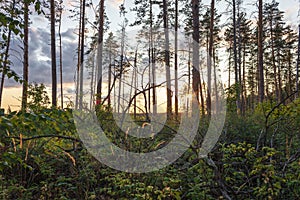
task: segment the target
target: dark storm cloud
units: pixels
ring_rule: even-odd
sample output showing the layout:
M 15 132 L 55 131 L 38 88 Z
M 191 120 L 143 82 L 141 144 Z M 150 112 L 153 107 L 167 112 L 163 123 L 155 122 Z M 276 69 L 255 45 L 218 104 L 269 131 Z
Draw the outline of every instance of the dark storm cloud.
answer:
M 51 64 L 50 60 L 48 61 L 43 61 L 45 60 L 39 61 L 38 58 L 35 56 L 30 56 L 29 61 L 30 65 L 29 74 L 29 78 L 30 82 L 42 83 L 47 84 L 51 83 Z
M 77 56 L 76 52 L 77 44 L 75 40 L 71 42 L 69 41 L 63 41 L 62 50 L 63 48 L 63 56 L 62 54 L 63 60 L 63 70 L 64 78 L 63 76 L 64 82 L 74 82 L 74 76 L 77 63 Z
M 30 30 L 29 37 L 29 82 L 45 83 L 46 85 L 51 84 L 51 60 L 50 39 L 50 35 L 47 29 L 35 28 Z M 63 67 L 63 82 L 73 82 L 74 78 L 74 74 L 76 67 L 76 53 L 77 43 L 76 36 L 73 29 L 69 29 L 62 33 Z M 23 73 L 23 54 L 22 50 L 23 44 L 19 39 L 14 39 L 11 45 L 10 58 L 12 64 L 10 69 L 14 70 L 21 78 Z M 57 52 L 56 54 L 57 60 L 57 80 L 59 83 L 59 49 L 58 36 L 57 39 L 56 47 Z M 11 87 L 20 86 L 20 84 L 15 82 L 16 81 L 10 79 L 5 81 L 5 87 Z

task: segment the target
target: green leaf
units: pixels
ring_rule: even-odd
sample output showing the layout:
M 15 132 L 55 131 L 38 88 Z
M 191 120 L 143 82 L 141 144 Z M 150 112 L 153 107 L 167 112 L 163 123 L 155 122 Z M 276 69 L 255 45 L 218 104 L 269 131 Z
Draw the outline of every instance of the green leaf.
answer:
M 15 28 L 11 30 L 17 35 L 20 33 L 20 30 Z

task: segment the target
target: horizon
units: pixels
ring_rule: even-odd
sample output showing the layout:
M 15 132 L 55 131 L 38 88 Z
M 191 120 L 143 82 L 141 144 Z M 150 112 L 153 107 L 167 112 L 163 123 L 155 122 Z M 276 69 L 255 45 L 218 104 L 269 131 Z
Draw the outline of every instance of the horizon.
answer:
M 31 17 L 33 22 L 30 28 L 30 41 L 34 42 L 31 46 L 29 43 L 29 48 L 32 50 L 30 55 L 33 56 L 34 63 L 30 61 L 29 70 L 30 74 L 29 77 L 30 83 L 36 82 L 38 83 L 42 83 L 46 86 L 49 97 L 51 90 L 49 80 L 45 78 L 45 70 L 39 75 L 40 65 L 49 66 L 50 57 L 49 50 L 45 51 L 49 53 L 49 54 L 45 54 L 44 48 L 48 48 L 40 44 L 36 45 L 39 48 L 32 49 L 36 42 L 34 39 L 42 38 L 49 31 L 46 27 L 48 22 L 40 19 L 43 17 L 35 14 Z M 63 39 L 63 46 L 64 44 L 69 48 L 64 50 L 65 57 L 63 57 L 64 61 L 64 71 L 65 73 L 63 78 L 64 82 L 64 96 L 71 98 L 75 92 L 75 84 L 73 75 L 68 74 L 73 71 L 74 77 L 75 77 L 76 58 L 68 55 L 71 49 L 76 47 L 77 37 L 73 31 L 71 31 L 75 24 L 76 23 L 67 18 L 70 14 L 67 10 L 63 16 L 63 29 L 62 34 L 66 36 Z M 3 102 L 1 107 L 7 110 L 9 106 L 12 110 L 16 110 L 20 108 L 20 99 L 22 91 L 22 86 L 6 79 L 3 94 Z M 296 21 L 299 21 L 295 11 L 299 8 L 292 4 L 298 2 L 294 0 L 290 0 L 283 3 L 279 1 L 279 9 L 283 9 L 286 23 L 293 25 L 293 28 L 297 27 Z M 115 29 L 119 28 L 118 11 L 118 6 L 124 1 L 120 0 L 108 1 L 106 5 L 107 9 L 107 14 L 111 22 L 112 32 Z M 227 70 L 226 66 L 227 62 L 226 57 L 223 57 L 223 63 L 219 65 L 225 65 L 220 73 L 223 74 Z M 129 20 L 134 18 L 134 13 L 127 8 L 127 16 Z M 60 99 L 59 73 L 57 74 L 58 82 L 57 99 Z M 227 85 L 227 74 L 221 77 L 223 82 Z M 125 6 L 132 7 L 132 1 L 125 1 Z M 21 76 L 21 68 L 11 68 L 14 70 Z M 220 7 L 224 10 L 223 2 L 222 2 L 216 6 L 220 8 Z M 13 59 L 15 66 L 19 65 L 17 61 Z M 67 1 L 66 4 L 71 5 L 72 1 Z M 66 104 L 70 101 L 66 98 L 64 98 Z M 88 15 L 91 16 L 93 12 L 89 11 Z M 223 20 L 228 16 L 223 15 Z M 205 4 L 210 1 L 204 1 Z M 247 7 L 245 3 L 243 7 Z M 58 101 L 58 105 L 60 105 L 60 101 Z M 51 48 L 47 45 L 49 49 Z M 75 49 L 73 49 L 74 53 Z

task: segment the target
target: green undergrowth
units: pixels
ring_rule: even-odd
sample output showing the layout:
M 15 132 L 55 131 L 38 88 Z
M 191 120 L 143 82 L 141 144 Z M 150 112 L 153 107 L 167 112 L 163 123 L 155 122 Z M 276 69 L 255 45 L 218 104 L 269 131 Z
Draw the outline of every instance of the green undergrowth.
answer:
M 202 117 L 198 134 L 190 149 L 173 164 L 160 170 L 148 173 L 125 173 L 107 167 L 91 156 L 82 143 L 76 131 L 71 109 L 59 109 L 40 106 L 34 107 L 26 112 L 13 112 L 0 116 L 0 199 L 7 199 L 196 199 L 259 199 L 300 199 L 300 165 L 299 136 L 300 112 L 299 99 L 286 105 L 281 105 L 273 111 L 275 104 L 269 102 L 259 106 L 255 109 L 239 116 L 229 110 L 224 128 L 218 144 L 206 158 L 198 158 L 199 143 L 207 127 L 209 120 Z M 142 152 L 151 151 L 161 148 L 160 144 L 165 143 L 172 139 L 177 129 L 177 122 L 170 120 L 157 136 L 142 141 L 128 137 L 114 124 L 111 112 L 105 108 L 100 109 L 97 113 L 100 122 L 109 138 L 120 147 L 131 151 Z M 145 118 L 138 118 L 137 123 L 143 125 Z M 273 112 L 268 116 L 269 111 Z

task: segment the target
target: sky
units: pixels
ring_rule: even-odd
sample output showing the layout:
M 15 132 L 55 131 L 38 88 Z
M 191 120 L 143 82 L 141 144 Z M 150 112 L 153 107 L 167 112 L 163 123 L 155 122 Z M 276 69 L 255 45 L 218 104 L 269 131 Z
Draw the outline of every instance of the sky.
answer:
M 44 83 L 47 87 L 47 91 L 50 92 L 51 83 L 50 32 L 49 22 L 44 17 L 33 14 L 31 17 L 31 22 L 29 36 L 29 81 L 31 82 Z M 76 53 L 77 43 L 78 41 L 76 33 L 77 27 L 77 22 L 69 18 L 70 14 L 69 10 L 63 13 L 62 28 L 63 67 L 64 94 L 67 96 L 73 96 L 75 92 L 75 85 L 74 81 L 75 75 L 75 69 L 77 64 Z M 129 9 L 133 4 L 134 0 L 106 0 L 105 3 L 107 15 L 110 21 L 110 29 L 114 31 L 119 30 L 122 19 L 119 14 L 119 7 L 124 1 L 127 12 L 126 16 L 131 24 L 134 19 L 134 13 Z M 5 80 L 5 88 L 3 92 L 3 108 L 7 109 L 9 105 L 13 111 L 20 108 L 21 85 L 11 80 Z M 285 19 L 296 30 L 298 19 L 298 12 L 299 4 L 297 0 L 281 0 L 279 3 L 279 8 L 283 11 L 285 11 Z M 21 76 L 22 76 L 22 54 L 21 47 L 22 45 L 19 39 L 14 39 L 12 44 L 10 58 L 13 64 L 11 68 Z M 255 12 L 255 1 L 251 0 L 245 0 L 243 5 L 245 12 L 255 18 L 257 14 Z M 216 6 L 220 13 L 224 13 L 223 22 L 225 22 L 227 17 L 226 15 L 228 4 L 223 0 L 221 0 Z M 87 8 L 88 18 L 90 22 L 93 22 L 95 14 L 92 8 Z M 64 4 L 67 9 L 71 9 L 76 3 L 72 0 L 64 0 Z M 202 0 L 204 6 L 209 5 L 210 1 L 208 0 Z M 92 29 L 87 29 L 87 35 L 93 35 Z M 94 0 L 93 1 L 94 8 L 97 9 L 98 1 Z M 57 49 L 57 63 L 59 56 L 57 47 Z M 60 97 L 60 93 L 58 89 L 58 98 Z M 58 73 L 58 82 L 60 81 Z M 59 84 L 57 88 L 61 88 Z M 66 104 L 68 101 L 66 98 Z

